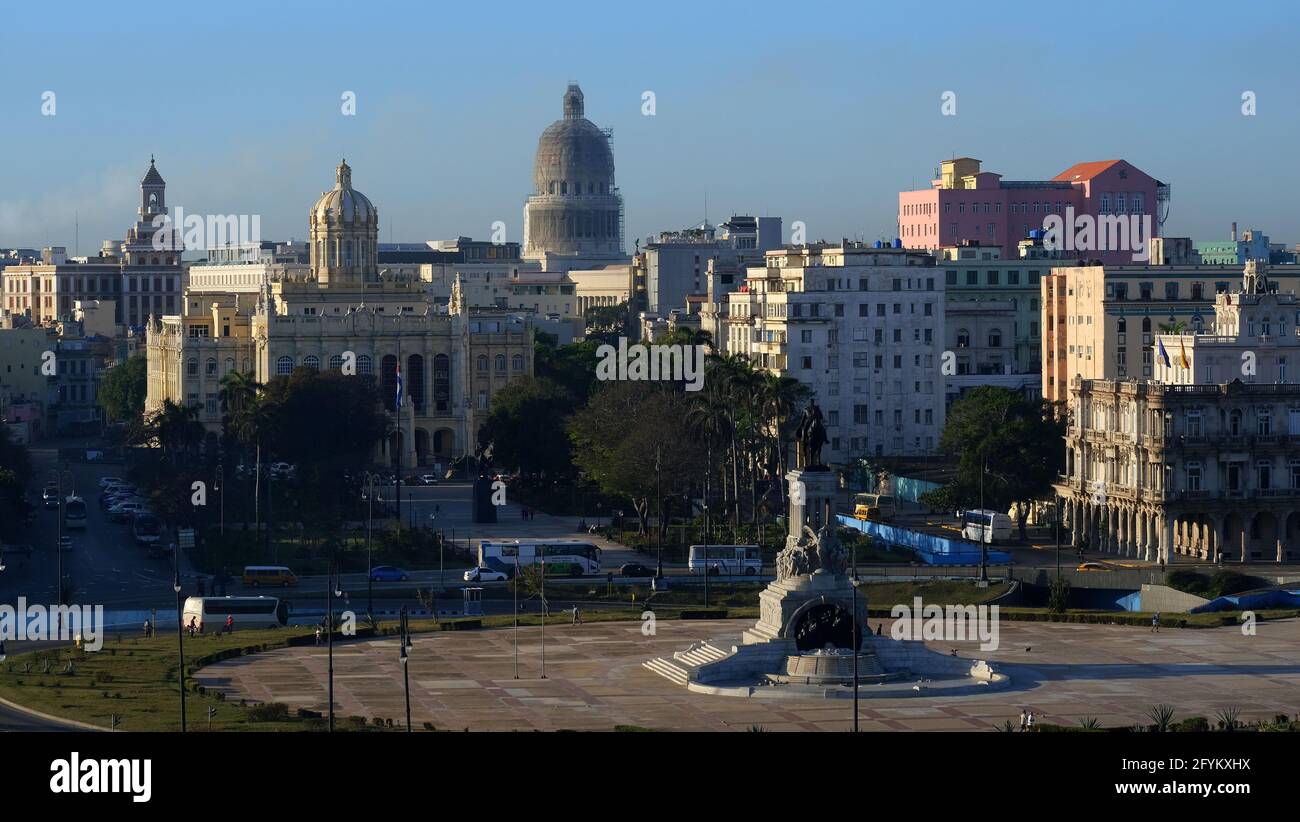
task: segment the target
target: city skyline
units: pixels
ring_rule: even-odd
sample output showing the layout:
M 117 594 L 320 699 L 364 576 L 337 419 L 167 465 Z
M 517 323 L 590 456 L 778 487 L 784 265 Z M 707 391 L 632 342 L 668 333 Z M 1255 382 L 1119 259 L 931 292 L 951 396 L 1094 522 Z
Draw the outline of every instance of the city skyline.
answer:
M 247 20 L 205 20 L 183 10 L 172 15 L 176 32 L 203 25 L 208 35 L 145 40 L 108 66 L 94 66 L 95 44 L 121 25 L 105 12 L 75 4 L 60 46 L 71 56 L 56 64 L 22 59 L 44 18 L 22 10 L 15 14 L 16 58 L 0 96 L 9 107 L 14 165 L 0 203 L 0 247 L 62 245 L 86 255 L 122 233 L 147 156 L 155 153 L 177 204 L 192 213 L 257 213 L 267 239 L 305 238 L 302 206 L 330 186 L 330 169 L 345 155 L 386 219 L 381 241 L 417 241 L 462 235 L 487 239 L 495 221 L 505 222 L 509 241 L 519 241 L 537 133 L 556 118 L 566 82 L 582 82 L 590 119 L 614 132 L 613 146 L 627 210 L 627 250 L 649 234 L 740 213 L 775 214 L 806 224 L 808 239 L 893 238 L 898 191 L 925 187 L 940 160 L 971 155 L 1010 179 L 1048 179 L 1076 162 L 1124 159 L 1172 185 L 1172 207 L 1163 234 L 1205 240 L 1226 238 L 1231 221 L 1292 243 L 1300 231 L 1285 209 L 1285 191 L 1300 182 L 1297 171 L 1263 164 L 1284 151 L 1300 120 L 1288 101 L 1296 70 L 1283 62 L 1282 27 L 1254 31 L 1249 20 L 1217 19 L 1212 33 L 1190 25 L 1178 49 L 1148 46 L 1162 16 L 1155 11 L 1108 5 L 1094 20 L 1070 21 L 1077 49 L 1048 50 L 1038 38 L 975 21 L 933 48 L 933 61 L 915 57 L 924 33 L 911 26 L 885 49 L 858 48 L 875 30 L 894 31 L 896 10 L 879 10 L 869 19 L 832 3 L 808 11 L 808 18 L 842 21 L 833 34 L 812 25 L 806 39 L 780 40 L 762 18 L 708 9 L 685 18 L 667 13 L 601 30 L 578 10 L 563 21 L 513 6 L 480 37 L 439 38 L 423 8 L 393 7 L 410 25 L 384 28 L 391 21 L 349 20 L 349 37 L 374 49 L 338 70 L 319 71 L 315 46 L 332 31 L 296 6 L 259 13 L 252 38 Z M 1005 62 L 1034 61 L 1042 93 L 1010 94 Z M 627 59 L 626 43 L 676 42 L 679 59 L 651 64 Z M 1109 89 L 1132 89 L 1134 74 L 1153 77 L 1153 94 L 1124 96 Z M 449 9 L 435 20 L 439 26 L 473 25 L 473 14 Z M 1217 74 L 1205 50 L 1234 57 L 1232 70 Z M 342 94 L 356 93 L 356 117 L 341 114 Z M 1241 94 L 1256 94 L 1257 115 L 1244 116 Z M 1179 123 L 1194 123 L 1198 141 L 1181 140 Z M 1127 28 L 1116 34 L 1107 23 L 1122 9 Z M 955 93 L 956 115 L 941 113 L 947 90 Z M 44 92 L 54 91 L 54 116 L 42 115 Z M 654 92 L 655 115 L 642 114 L 646 91 Z M 1063 19 L 1035 10 L 1043 29 Z M 893 75 L 902 54 L 911 55 L 904 75 Z M 572 32 L 581 47 L 558 40 L 561 29 Z M 863 77 L 890 77 L 885 90 Z M 1169 127 L 1134 128 L 1144 121 Z

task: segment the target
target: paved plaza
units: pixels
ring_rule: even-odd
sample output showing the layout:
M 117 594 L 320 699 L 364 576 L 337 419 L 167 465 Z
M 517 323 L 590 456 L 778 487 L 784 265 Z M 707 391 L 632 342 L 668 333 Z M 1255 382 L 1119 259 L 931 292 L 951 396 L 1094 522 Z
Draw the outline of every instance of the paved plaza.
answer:
M 656 636 L 643 637 L 639 622 L 547 626 L 543 680 L 539 626 L 519 629 L 518 679 L 514 679 L 514 634 L 510 628 L 417 636 L 410 655 L 412 722 L 453 730 L 611 730 L 620 723 L 664 730 L 744 731 L 755 725 L 767 730 L 849 730 L 851 701 L 722 697 L 691 693 L 642 667 L 641 662 L 707 640 L 728 647 L 752 621 L 658 621 Z M 1009 689 L 971 696 L 864 698 L 859 711 L 862 730 L 986 731 L 1032 707 L 1041 722 L 1072 725 L 1094 716 L 1104 725 L 1146 723 L 1146 710 L 1160 702 L 1175 706 L 1178 718 L 1200 715 L 1212 719 L 1217 708 L 1236 706 L 1243 721 L 1300 712 L 1300 620 L 1258 624 L 1257 636 L 1245 636 L 1236 628 L 1160 631 L 1121 626 L 1002 622 L 1000 651 L 982 655 L 974 642 L 928 644 L 935 651 L 988 659 L 1013 678 Z M 225 691 L 228 699 L 279 702 L 320 711 L 325 708 L 326 648 L 311 647 L 276 650 L 207 667 L 198 672 L 200 684 Z M 400 724 L 405 712 L 397 639 L 336 643 L 334 655 L 337 716 L 390 717 Z

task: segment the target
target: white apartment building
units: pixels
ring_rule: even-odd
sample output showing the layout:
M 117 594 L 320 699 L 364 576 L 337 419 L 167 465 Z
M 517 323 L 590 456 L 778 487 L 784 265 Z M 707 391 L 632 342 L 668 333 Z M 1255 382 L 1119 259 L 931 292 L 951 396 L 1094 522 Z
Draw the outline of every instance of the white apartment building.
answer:
M 724 351 L 746 355 L 759 367 L 797 379 L 811 387 L 824 414 L 830 440 L 824 456 L 829 462 L 842 464 L 861 455 L 916 456 L 935 452 L 945 419 L 944 380 L 941 370 L 945 321 L 943 274 L 928 253 L 844 242 L 834 245 L 814 245 L 767 251 L 764 267 L 748 268 L 745 285 L 730 295 Z

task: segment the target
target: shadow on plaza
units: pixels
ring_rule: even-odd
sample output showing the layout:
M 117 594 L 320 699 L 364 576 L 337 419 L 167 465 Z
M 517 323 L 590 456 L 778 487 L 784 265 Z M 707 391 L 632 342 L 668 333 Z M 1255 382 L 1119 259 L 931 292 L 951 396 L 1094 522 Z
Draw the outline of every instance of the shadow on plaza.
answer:
M 1045 684 L 1075 681 L 1098 681 L 1184 679 L 1211 677 L 1257 677 L 1300 676 L 1300 664 L 1256 664 L 1228 665 L 1213 663 L 1180 663 L 1174 664 L 1152 663 L 1124 663 L 1104 664 L 1082 663 L 1054 663 L 1040 664 L 1016 663 L 994 660 L 993 664 L 998 671 L 1005 673 L 1012 679 L 1006 691 L 1032 690 Z M 1300 704 L 1300 690 L 1297 690 L 1297 703 Z

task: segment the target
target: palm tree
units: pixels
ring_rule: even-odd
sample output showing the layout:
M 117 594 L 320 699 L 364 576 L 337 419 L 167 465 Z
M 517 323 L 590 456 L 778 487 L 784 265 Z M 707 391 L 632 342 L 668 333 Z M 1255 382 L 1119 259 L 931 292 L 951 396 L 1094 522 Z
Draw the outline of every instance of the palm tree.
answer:
M 730 405 L 720 382 L 706 382 L 704 389 L 697 393 L 686 414 L 686 422 L 689 428 L 697 434 L 705 445 L 708 453 L 706 473 L 711 475 L 714 469 L 712 454 L 715 446 L 725 445 L 731 435 L 730 417 L 728 413 Z M 704 500 L 706 508 L 710 502 L 706 493 Z M 710 541 L 706 534 L 705 541 Z
M 812 394 L 811 388 L 792 377 L 783 376 L 770 372 L 763 372 L 760 393 L 762 398 L 763 418 L 774 452 L 774 459 L 781 504 L 785 502 L 784 478 L 786 459 L 785 434 L 799 404 Z
M 204 427 L 197 421 L 198 407 L 179 404 L 165 399 L 162 406 L 152 414 L 146 425 L 146 435 L 149 440 L 156 443 L 164 451 L 164 457 L 175 465 L 179 465 L 182 457 L 191 454 L 204 437 Z
M 222 418 L 223 436 L 227 443 L 237 442 L 244 445 L 255 440 L 254 424 L 256 420 L 252 412 L 258 401 L 262 385 L 256 382 L 252 373 L 241 372 L 232 370 L 223 376 L 220 382 L 219 397 L 223 413 Z
M 1184 320 L 1177 320 L 1172 322 L 1158 324 L 1159 333 L 1173 335 L 1183 335 L 1186 331 L 1187 325 Z

